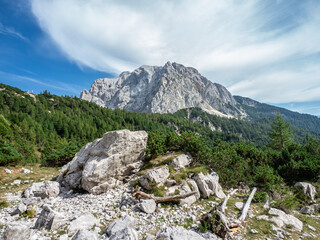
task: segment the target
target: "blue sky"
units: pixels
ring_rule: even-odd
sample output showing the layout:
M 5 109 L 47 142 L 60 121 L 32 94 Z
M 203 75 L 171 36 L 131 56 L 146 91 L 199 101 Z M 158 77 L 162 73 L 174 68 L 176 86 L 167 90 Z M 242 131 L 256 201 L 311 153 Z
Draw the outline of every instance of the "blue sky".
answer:
M 168 61 L 174 61 L 197 68 L 208 79 L 226 86 L 232 94 L 249 97 L 259 101 L 285 107 L 292 110 L 320 116 L 320 0 L 271 0 L 267 1 L 259 0 L 238 1 L 234 0 L 178 0 L 174 1 L 156 0 L 152 1 L 144 0 L 129 1 L 103 0 L 15 0 L 0 0 L 0 82 L 38 93 L 46 89 L 55 94 L 79 96 L 82 89 L 88 89 L 94 80 L 101 77 L 113 77 L 123 71 L 132 70 L 142 65 L 162 65 Z

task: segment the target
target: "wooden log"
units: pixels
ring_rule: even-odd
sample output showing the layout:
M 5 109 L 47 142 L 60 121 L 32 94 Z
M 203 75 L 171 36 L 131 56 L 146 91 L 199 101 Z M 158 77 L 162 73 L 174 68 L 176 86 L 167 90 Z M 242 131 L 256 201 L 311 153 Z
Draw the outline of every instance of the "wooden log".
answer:
M 177 195 L 166 197 L 156 197 L 154 196 L 143 192 L 140 187 L 137 187 L 131 191 L 132 196 L 137 198 L 138 200 L 143 199 L 152 199 L 157 203 L 162 203 L 167 202 L 174 201 L 187 198 L 188 197 L 196 194 L 196 192 L 186 193 L 188 194 Z
M 235 192 L 239 189 L 234 189 L 233 191 L 228 194 L 224 200 L 224 201 L 221 206 L 221 212 L 224 213 L 225 213 L 225 209 L 227 204 L 227 202 L 232 195 L 236 193 Z
M 247 215 L 251 202 L 257 189 L 258 188 L 254 187 L 245 204 L 242 211 L 241 215 L 238 220 L 241 222 L 244 221 Z

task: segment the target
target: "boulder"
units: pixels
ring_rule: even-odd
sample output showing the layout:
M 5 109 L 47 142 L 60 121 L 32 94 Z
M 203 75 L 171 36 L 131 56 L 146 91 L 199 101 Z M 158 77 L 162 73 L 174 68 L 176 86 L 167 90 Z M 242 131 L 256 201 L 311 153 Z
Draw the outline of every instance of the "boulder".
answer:
M 192 160 L 192 157 L 190 155 L 182 154 L 178 156 L 172 160 L 170 164 L 173 168 L 174 170 L 178 170 L 182 169 L 191 164 Z
M 153 213 L 156 209 L 156 202 L 152 199 L 146 199 L 142 200 L 139 204 L 138 202 L 138 208 L 144 212 L 149 214 Z
M 301 187 L 304 193 L 309 196 L 312 200 L 313 201 L 315 200 L 315 196 L 317 192 L 316 193 L 316 189 L 312 184 L 304 182 L 298 182 L 294 185 L 295 189 L 297 187 Z
M 18 222 L 14 222 L 7 225 L 3 237 L 4 240 L 22 240 L 29 239 L 30 235 L 31 235 L 31 231 L 28 225 Z
M 97 233 L 86 230 L 78 230 L 74 236 L 73 236 L 71 240 L 98 240 L 98 235 Z
M 300 211 L 300 213 L 304 214 L 308 214 L 311 215 L 315 213 L 313 212 L 319 212 L 320 206 L 319 204 L 314 204 L 312 205 L 303 207 Z
M 20 215 L 25 212 L 27 211 L 27 206 L 25 204 L 21 203 L 20 203 L 16 209 L 12 212 L 9 214 L 12 216 L 16 215 Z
M 125 228 L 118 231 L 114 234 L 109 237 L 109 240 L 139 240 L 138 234 L 136 230 L 132 228 L 128 227 L 125 227 Z
M 204 238 L 202 237 L 197 233 L 191 230 L 188 230 L 180 226 L 176 227 L 168 227 L 157 234 L 156 239 L 169 240 L 193 240 L 195 239 L 200 240 L 204 240 Z
M 169 172 L 169 168 L 166 166 L 160 166 L 162 167 L 155 168 L 148 171 L 140 178 L 140 182 L 141 186 L 148 190 L 151 190 L 153 187 L 161 185 L 165 183 L 170 174 Z
M 79 230 L 89 230 L 95 226 L 95 225 L 99 225 L 99 222 L 93 215 L 89 213 L 90 214 L 84 214 L 72 221 L 70 223 L 68 230 L 68 235 L 72 235 L 76 233 Z
M 281 210 L 273 208 L 270 208 L 269 212 L 267 213 L 270 215 L 272 215 L 272 217 L 265 220 L 267 220 L 273 222 L 281 228 L 285 226 L 287 226 L 291 228 L 292 230 L 301 232 L 303 228 L 303 223 L 298 219 L 292 215 L 288 214 L 287 214 Z
M 40 215 L 35 224 L 35 228 L 38 229 L 42 227 L 47 229 L 55 231 L 58 230 L 66 225 L 67 221 L 64 215 L 53 210 L 48 206 L 46 204 L 43 208 L 43 209 L 40 214 Z
M 45 198 L 52 197 L 56 197 L 59 195 L 60 191 L 60 184 L 57 182 L 53 181 L 49 181 L 47 182 L 39 182 L 31 184 L 25 191 L 23 195 L 27 198 L 34 197 L 39 197 L 43 199 Z
M 117 232 L 122 230 L 126 228 L 134 228 L 135 226 L 135 219 L 132 217 L 128 215 L 126 215 L 119 219 L 115 220 L 109 224 L 105 230 L 108 236 L 111 236 L 117 233 Z
M 70 188 L 81 188 L 93 194 L 99 194 L 105 192 L 109 189 L 115 187 L 128 176 L 140 169 L 145 154 L 145 150 L 147 142 L 147 133 L 144 131 L 138 131 L 121 130 L 104 133 L 103 137 L 85 145 L 75 156 L 72 161 L 63 167 L 57 180 L 64 186 Z
M 197 193 L 196 195 L 193 195 L 186 198 L 180 200 L 180 204 L 182 205 L 187 204 L 185 205 L 189 206 L 198 200 L 200 196 L 200 194 L 196 184 L 194 185 L 191 184 L 194 183 L 192 184 L 196 183 L 192 180 L 189 180 L 187 183 L 185 180 L 180 187 L 180 194 L 185 194 L 190 193 L 194 191 L 198 192 Z M 189 181 L 190 185 L 190 187 L 188 183 Z
M 196 182 L 199 189 L 202 193 L 204 198 L 208 198 L 213 195 L 214 195 L 219 198 L 225 198 L 226 196 L 223 191 L 222 188 L 218 182 L 219 181 L 219 177 L 217 173 L 213 172 L 210 174 L 205 175 L 201 172 L 194 177 L 195 182 Z

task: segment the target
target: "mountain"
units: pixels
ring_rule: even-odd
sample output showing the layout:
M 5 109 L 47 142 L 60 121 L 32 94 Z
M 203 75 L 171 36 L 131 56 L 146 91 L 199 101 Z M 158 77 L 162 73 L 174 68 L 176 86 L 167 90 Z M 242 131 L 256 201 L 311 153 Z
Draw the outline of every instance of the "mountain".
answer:
M 80 98 L 89 101 L 94 102 L 101 106 L 104 106 L 113 109 L 117 108 L 136 112 L 157 113 L 173 113 L 181 109 L 196 107 L 200 108 L 211 114 L 227 117 L 245 117 L 246 115 L 235 99 L 227 89 L 221 85 L 213 83 L 204 77 L 195 69 L 190 67 L 186 67 L 180 64 L 167 62 L 163 67 L 155 66 L 142 66 L 132 72 L 123 72 L 118 77 L 109 79 L 105 78 L 97 79 L 92 85 L 89 91 L 85 90 L 82 91 Z

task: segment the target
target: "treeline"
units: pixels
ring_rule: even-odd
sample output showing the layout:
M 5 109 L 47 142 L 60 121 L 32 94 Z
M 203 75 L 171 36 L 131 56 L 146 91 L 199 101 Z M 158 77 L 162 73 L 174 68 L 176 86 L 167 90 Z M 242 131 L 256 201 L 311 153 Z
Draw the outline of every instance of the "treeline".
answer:
M 279 149 L 272 148 L 268 145 L 270 138 L 269 134 L 272 129 L 273 118 L 262 118 L 251 122 L 234 119 L 228 119 L 210 115 L 199 109 L 185 109 L 173 114 L 149 114 L 107 109 L 75 97 L 61 97 L 53 95 L 46 91 L 41 94 L 33 95 L 7 85 L 0 84 L 0 165 L 10 165 L 39 162 L 45 165 L 56 166 L 61 166 L 70 161 L 83 145 L 100 137 L 106 132 L 119 129 L 140 130 L 145 130 L 149 132 L 148 148 L 148 158 L 174 150 L 182 150 L 192 153 L 196 160 L 196 164 L 205 164 L 216 170 L 219 174 L 223 183 L 232 186 L 241 181 L 253 184 L 259 183 L 260 187 L 266 189 L 282 181 L 290 183 L 299 180 L 314 180 L 319 176 L 320 162 L 319 133 L 311 132 L 295 127 L 289 144 Z M 180 137 L 176 132 L 183 133 Z M 214 132 L 209 128 L 215 127 Z

